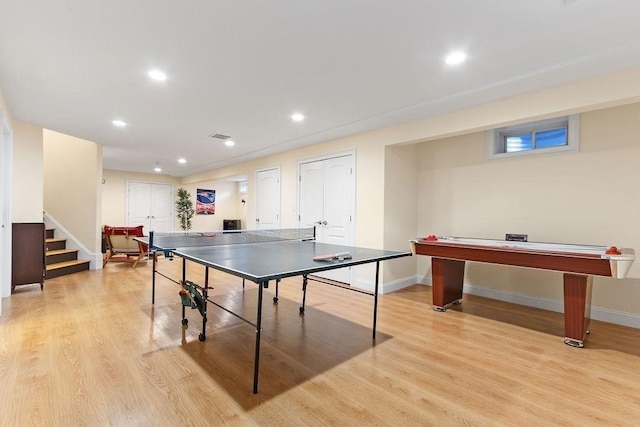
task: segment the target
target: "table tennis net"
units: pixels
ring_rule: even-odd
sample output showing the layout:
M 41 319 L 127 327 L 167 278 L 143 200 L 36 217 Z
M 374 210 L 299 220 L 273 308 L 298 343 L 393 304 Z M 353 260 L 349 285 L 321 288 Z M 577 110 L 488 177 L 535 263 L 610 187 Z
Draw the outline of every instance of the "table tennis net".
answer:
M 266 230 L 244 230 L 224 231 L 202 232 L 176 232 L 170 233 L 150 232 L 148 239 L 149 244 L 152 248 L 165 249 L 171 249 L 189 247 L 216 246 L 227 245 L 261 243 L 292 240 L 311 240 L 315 239 L 315 227 L 307 228 L 274 229 Z

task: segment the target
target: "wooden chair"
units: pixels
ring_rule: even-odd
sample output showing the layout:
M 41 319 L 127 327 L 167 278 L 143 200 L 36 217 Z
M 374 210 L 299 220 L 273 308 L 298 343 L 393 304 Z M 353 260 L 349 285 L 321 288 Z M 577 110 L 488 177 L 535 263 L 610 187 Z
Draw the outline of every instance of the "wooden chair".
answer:
M 107 249 L 103 264 L 103 268 L 109 262 L 126 262 L 133 263 L 133 268 L 135 268 L 138 262 L 148 255 L 148 246 L 133 239 L 136 237 L 144 237 L 142 225 L 134 227 L 113 227 L 105 225 L 103 231 L 106 239 Z

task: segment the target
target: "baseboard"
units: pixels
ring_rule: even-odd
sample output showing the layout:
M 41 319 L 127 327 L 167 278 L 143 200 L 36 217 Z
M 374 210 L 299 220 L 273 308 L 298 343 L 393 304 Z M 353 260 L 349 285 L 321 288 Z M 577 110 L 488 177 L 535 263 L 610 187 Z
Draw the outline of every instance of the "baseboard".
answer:
M 104 258 L 104 254 L 100 253 L 94 253 L 92 254 L 91 255 L 91 261 L 90 268 L 91 270 L 95 270 L 102 269 L 103 267 Z
M 463 292 L 479 296 L 532 307 L 562 313 L 564 310 L 564 304 L 562 300 L 558 300 L 527 295 L 508 291 L 501 291 L 470 285 L 464 285 Z M 603 308 L 601 307 L 591 306 L 591 319 L 635 328 L 640 328 L 640 315 Z
M 469 294 L 517 304 L 561 313 L 564 311 L 564 304 L 562 300 L 538 297 L 534 297 L 529 295 L 508 291 L 496 290 L 477 286 L 470 284 L 465 284 L 462 291 Z M 640 315 L 632 313 L 624 312 L 595 306 L 591 306 L 591 319 L 624 326 L 640 329 Z M 430 279 L 424 281 L 426 285 L 431 285 Z
M 408 277 L 393 281 L 384 283 L 382 287 L 380 293 L 385 294 L 393 292 L 419 283 L 418 276 L 414 276 Z
M 412 276 L 405 278 L 380 284 L 379 289 L 379 294 L 383 294 L 392 292 L 410 286 L 417 284 L 417 276 Z M 351 284 L 352 287 L 365 291 L 369 292 L 373 292 L 375 285 L 373 281 L 367 281 L 354 279 Z

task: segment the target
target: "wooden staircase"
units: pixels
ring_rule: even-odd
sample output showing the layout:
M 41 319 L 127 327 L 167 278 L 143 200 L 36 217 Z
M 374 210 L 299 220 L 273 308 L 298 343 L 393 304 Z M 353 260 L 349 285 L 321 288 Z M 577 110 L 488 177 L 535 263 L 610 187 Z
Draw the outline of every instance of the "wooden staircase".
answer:
M 86 260 L 78 260 L 78 249 L 66 249 L 66 238 L 55 238 L 55 229 L 51 228 L 45 229 L 46 265 L 46 272 L 45 279 L 49 279 L 82 271 L 89 270 L 90 265 L 90 261 Z

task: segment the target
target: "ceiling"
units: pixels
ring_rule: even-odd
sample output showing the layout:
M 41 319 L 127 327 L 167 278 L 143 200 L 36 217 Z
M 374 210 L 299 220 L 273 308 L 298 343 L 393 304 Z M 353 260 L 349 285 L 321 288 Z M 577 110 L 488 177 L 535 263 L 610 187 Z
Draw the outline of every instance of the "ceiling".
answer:
M 103 145 L 104 169 L 151 172 L 157 163 L 167 175 L 184 176 L 260 157 L 506 97 L 597 74 L 640 64 L 640 1 L 634 0 L 393 0 L 271 0 L 267 1 L 223 0 L 1 0 L 0 5 L 0 86 L 13 118 Z M 467 62 L 456 66 L 445 65 L 444 58 L 453 49 L 467 52 Z M 151 68 L 165 71 L 167 80 L 159 83 L 146 76 Z M 228 147 L 212 134 L 231 136 L 236 146 Z M 304 122 L 291 120 L 294 111 L 305 114 Z M 115 118 L 128 124 L 122 129 L 111 124 Z

